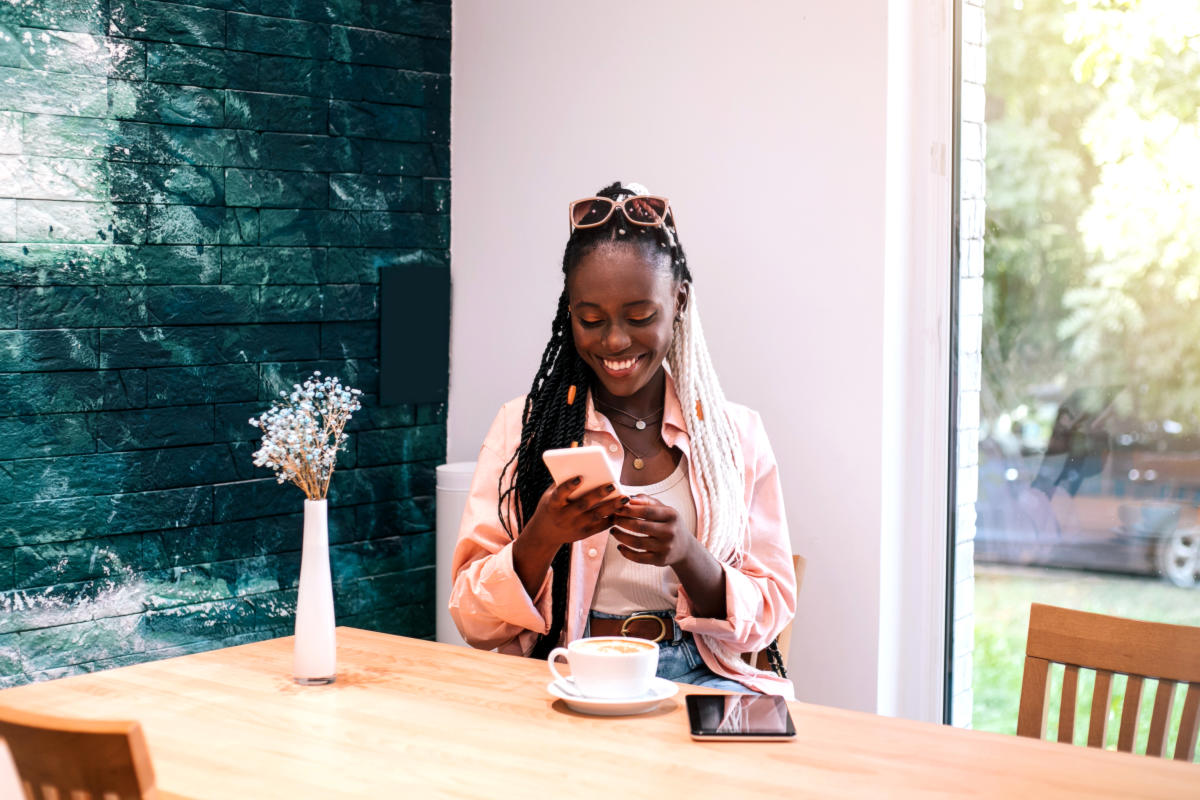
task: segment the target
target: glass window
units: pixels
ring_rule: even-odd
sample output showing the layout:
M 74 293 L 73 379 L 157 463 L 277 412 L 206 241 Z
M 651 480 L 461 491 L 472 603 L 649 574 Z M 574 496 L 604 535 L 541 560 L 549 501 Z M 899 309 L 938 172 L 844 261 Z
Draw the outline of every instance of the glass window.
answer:
M 953 692 L 954 721 L 984 730 L 1015 733 L 1029 606 L 1032 601 L 1140 619 L 1200 625 L 1200 24 L 1200 3 L 1126 0 L 989 0 L 986 4 L 986 116 L 981 331 L 979 339 L 978 428 L 958 427 L 958 459 L 978 458 L 973 514 L 963 512 L 963 488 L 959 484 L 958 540 L 974 537 L 973 598 L 956 597 L 955 653 L 968 652 L 969 690 Z M 969 157 L 970 108 L 964 83 L 962 163 Z M 1083 710 L 1091 696 L 1088 682 L 1079 691 Z M 960 400 L 972 390 L 959 374 Z M 1086 725 L 1078 723 L 1076 742 L 1086 739 Z M 964 210 L 971 189 L 963 174 Z M 964 81 L 971 51 L 964 45 Z

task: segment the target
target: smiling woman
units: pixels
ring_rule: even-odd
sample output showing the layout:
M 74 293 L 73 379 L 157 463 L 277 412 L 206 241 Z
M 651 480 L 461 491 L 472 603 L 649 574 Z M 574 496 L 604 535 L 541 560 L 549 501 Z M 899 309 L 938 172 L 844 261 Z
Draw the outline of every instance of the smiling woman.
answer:
M 451 613 L 465 639 L 474 646 L 545 658 L 554 646 L 590 635 L 644 635 L 660 643 L 658 677 L 730 690 L 793 694 L 780 664 L 777 675 L 751 668 L 740 655 L 768 647 L 794 614 L 796 587 L 775 459 L 757 414 L 725 399 L 707 353 L 688 266 L 668 200 L 631 184 L 615 184 L 570 205 L 571 232 L 563 258 L 564 285 L 550 337 L 529 393 L 503 406 L 482 446 L 455 553 Z M 555 486 L 542 460 L 543 451 L 580 444 L 602 446 L 623 486 L 615 495 L 609 485 L 570 499 L 578 479 Z

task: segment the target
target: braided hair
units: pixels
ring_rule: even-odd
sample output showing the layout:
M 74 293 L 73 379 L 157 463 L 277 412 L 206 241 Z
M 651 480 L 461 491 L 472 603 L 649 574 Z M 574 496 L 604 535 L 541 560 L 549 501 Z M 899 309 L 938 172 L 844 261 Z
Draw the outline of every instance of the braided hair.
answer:
M 515 452 L 500 474 L 498 511 L 503 527 L 512 539 L 527 523 L 552 479 L 540 456 L 545 450 L 583 442 L 587 399 L 596 377 L 576 351 L 571 330 L 566 276 L 586 255 L 611 241 L 638 247 L 650 264 L 668 259 L 674 281 L 691 283 L 692 277 L 670 213 L 660 227 L 629 225 L 621 213 L 614 213 L 604 225 L 572 229 L 562 260 L 564 284 L 548 342 L 524 405 L 521 439 Z M 742 560 L 748 532 L 747 513 L 742 492 L 742 452 L 725 411 L 725 400 L 709 358 L 692 293 L 668 354 L 668 362 L 675 377 L 692 445 L 692 460 L 703 502 L 698 514 L 701 541 L 718 560 L 736 564 Z M 552 559 L 551 622 L 548 632 L 537 639 L 531 657 L 546 658 L 561 636 L 565 624 L 572 545 L 563 544 Z M 639 186 L 614 183 L 596 193 L 614 200 L 647 192 Z M 746 667 L 737 654 L 713 642 L 709 647 L 721 663 L 736 672 Z

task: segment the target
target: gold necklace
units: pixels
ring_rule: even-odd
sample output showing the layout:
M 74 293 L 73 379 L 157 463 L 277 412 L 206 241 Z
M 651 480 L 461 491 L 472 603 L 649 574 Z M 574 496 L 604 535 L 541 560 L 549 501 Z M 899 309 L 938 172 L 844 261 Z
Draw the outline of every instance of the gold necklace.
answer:
M 634 450 L 619 436 L 617 438 L 628 452 L 634 456 L 632 464 L 635 470 L 640 470 L 644 469 L 646 456 L 641 455 Z

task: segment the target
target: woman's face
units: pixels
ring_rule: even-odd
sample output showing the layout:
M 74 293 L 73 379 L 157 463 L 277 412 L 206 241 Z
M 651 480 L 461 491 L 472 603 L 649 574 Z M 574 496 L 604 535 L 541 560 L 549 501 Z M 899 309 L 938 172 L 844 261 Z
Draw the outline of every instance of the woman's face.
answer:
M 574 340 L 579 355 L 593 370 L 605 389 L 614 397 L 630 397 L 645 387 L 659 370 L 672 342 L 674 318 L 683 309 L 687 296 L 687 285 L 674 281 L 667 259 L 648 261 L 639 247 L 613 243 L 601 245 L 584 256 L 567 275 L 567 286 Z

